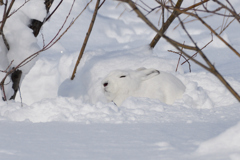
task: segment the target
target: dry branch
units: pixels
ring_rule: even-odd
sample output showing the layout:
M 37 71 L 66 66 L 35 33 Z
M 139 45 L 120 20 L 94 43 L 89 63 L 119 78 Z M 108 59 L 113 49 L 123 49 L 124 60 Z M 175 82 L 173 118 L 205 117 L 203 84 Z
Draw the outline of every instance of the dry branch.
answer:
M 209 44 L 213 42 L 213 35 L 211 34 L 212 35 L 212 39 L 204 46 L 200 49 L 202 50 L 208 46 Z M 192 59 L 196 57 L 198 53 L 197 51 L 196 53 L 191 56 L 192 58 Z M 181 64 L 182 65 L 190 60 L 191 59 L 188 59 Z
M 173 21 L 178 15 L 178 12 L 177 11 L 173 11 L 173 12 L 169 18 L 168 18 L 166 22 L 162 24 L 162 29 L 161 27 L 160 32 L 164 33 L 169 27 Z M 156 35 L 151 42 L 150 45 L 151 48 L 154 48 L 158 41 L 160 40 L 161 36 L 158 34 L 156 34 Z M 178 0 L 177 5 L 176 3 L 175 8 L 180 8 L 181 4 L 182 4 L 183 0 Z M 163 14 L 163 19 L 164 17 L 164 16 Z M 163 6 L 162 8 L 164 8 Z M 163 13 L 164 14 L 164 10 Z
M 217 3 L 221 6 L 227 10 L 236 18 L 239 23 L 240 23 L 240 17 L 238 13 L 237 14 L 230 2 L 227 0 L 228 4 L 230 5 L 232 9 L 231 9 L 222 3 L 218 0 L 212 0 Z
M 227 46 L 238 56 L 240 57 L 240 53 L 226 41 L 209 25 L 200 17 L 199 17 L 197 13 L 193 14 L 195 13 L 191 13 L 183 11 L 179 9 L 175 8 L 174 10 L 178 11 L 178 12 L 186 14 L 196 18 L 206 27 L 216 36 Z
M 15 1 L 16 0 L 12 0 L 9 6 L 8 5 L 8 1 L 5 1 L 7 2 L 3 5 L 5 5 L 4 10 L 2 21 L 0 29 L 0 36 L 1 34 L 5 45 L 8 50 L 10 49 L 9 43 L 8 43 L 6 38 L 3 32 L 3 29 L 7 20 L 7 19 L 9 16 L 11 10 Z
M 52 12 L 44 21 L 44 22 L 48 21 L 51 17 L 56 11 L 60 6 L 62 4 L 63 0 L 61 0 L 59 3 Z M 48 11 L 49 13 L 49 8 Z M 51 3 L 52 3 L 52 2 L 51 1 Z
M 185 59 L 184 63 L 180 64 L 182 65 L 186 62 L 188 62 L 189 66 L 189 72 L 191 72 L 191 65 L 189 61 L 189 59 L 188 59 L 184 56 L 182 52 L 181 53 L 176 51 L 168 50 L 168 52 L 174 53 L 179 55 L 179 56 L 184 58 Z
M 94 12 L 92 18 L 88 31 L 86 34 L 86 37 L 85 38 L 81 49 L 76 63 L 71 77 L 71 80 L 73 80 L 75 76 L 75 74 L 77 70 L 77 68 L 79 64 L 85 50 L 87 43 L 93 27 L 96 17 L 97 13 L 99 8 L 100 0 L 97 0 Z
M 135 3 L 130 0 L 120 0 L 118 1 L 127 2 L 137 14 L 139 18 L 140 18 L 151 28 L 167 41 L 169 43 L 173 45 L 177 50 L 181 51 L 180 47 L 183 47 L 181 48 L 197 51 L 199 50 L 194 46 L 191 46 L 183 44 L 180 43 L 170 38 L 164 34 L 159 31 L 152 23 L 148 20 L 136 6 Z M 190 56 L 184 52 L 182 53 L 188 58 L 189 58 L 196 63 L 202 67 L 207 70 L 209 70 L 209 68 L 200 62 L 196 60 L 191 58 L 191 56 Z
M 180 15 L 181 13 L 182 12 L 178 12 L 175 10 L 174 9 L 171 15 L 167 20 L 165 23 L 161 23 L 163 24 L 160 30 L 160 32 L 164 33 L 169 27 L 176 17 Z M 186 11 L 194 9 L 199 6 L 204 4 L 205 3 L 209 1 L 210 0 L 204 0 L 200 2 L 188 7 L 182 10 Z M 158 34 L 156 34 L 156 35 L 151 42 L 150 45 L 151 48 L 154 48 L 158 41 L 160 40 L 161 36 Z M 180 9 L 181 5 L 183 1 L 184 0 L 178 0 L 174 8 Z M 160 2 L 158 2 L 162 7 L 163 10 L 165 7 L 165 5 L 164 5 Z M 164 16 L 163 17 L 164 19 Z
M 238 94 L 224 78 L 218 71 L 215 67 L 209 60 L 202 51 L 201 48 L 200 50 L 196 43 L 186 29 L 183 23 L 180 18 L 179 16 L 178 18 L 179 20 L 184 31 L 185 31 L 189 38 L 195 46 L 197 48 L 197 52 L 199 52 L 202 57 L 206 63 L 207 63 L 209 67 L 209 71 L 218 78 L 227 89 L 233 94 L 236 99 L 240 102 L 240 96 Z M 197 16 L 200 21 L 203 22 L 205 22 L 198 16 Z M 208 28 L 211 32 L 212 30 L 212 29 Z M 216 35 L 215 33 L 217 33 L 213 30 L 214 31 L 213 33 Z M 208 25 L 205 23 L 208 27 L 210 25 Z M 223 41 L 225 42 L 224 39 Z
M 185 56 L 189 58 L 196 63 L 216 76 L 229 91 L 234 95 L 236 99 L 240 102 L 240 97 L 238 94 L 229 84 L 217 70 L 213 64 L 212 64 L 201 50 L 194 41 L 190 35 L 187 31 L 184 25 L 179 16 L 178 17 L 179 20 L 183 29 L 186 33 L 194 45 L 194 47 L 192 47 L 195 51 L 199 52 L 203 59 L 207 64 L 207 66 L 198 61 L 194 59 L 181 49 L 182 45 L 179 45 L 179 43 L 173 40 L 166 36 L 158 30 L 157 29 L 142 13 L 137 7 L 133 1 L 131 0 L 118 0 L 120 1 L 128 3 L 138 16 L 140 18 L 151 28 L 155 31 L 172 45 L 180 52 L 182 52 Z M 179 10 L 175 8 L 175 10 L 176 10 L 178 11 Z M 200 19 L 202 18 L 198 17 L 200 21 Z

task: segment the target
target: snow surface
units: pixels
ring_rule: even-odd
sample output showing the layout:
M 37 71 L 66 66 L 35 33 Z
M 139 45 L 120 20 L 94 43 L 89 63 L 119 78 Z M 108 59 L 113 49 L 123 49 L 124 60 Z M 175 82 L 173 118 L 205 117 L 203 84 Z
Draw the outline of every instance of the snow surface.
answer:
M 155 33 L 132 12 L 128 12 L 129 8 L 125 5 L 119 5 L 114 1 L 107 1 L 99 11 L 96 21 L 85 52 L 80 64 L 74 80 L 70 80 L 71 75 L 88 27 L 95 5 L 95 0 L 80 17 L 73 26 L 61 40 L 50 49 L 40 54 L 35 63 L 26 67 L 26 74 L 21 86 L 21 94 L 23 105 L 19 94 L 16 101 L 0 102 L 0 159 L 6 160 L 15 159 L 102 159 L 178 159 L 215 160 L 224 159 L 236 160 L 240 159 L 240 106 L 238 102 L 220 82 L 217 78 L 203 69 L 191 62 L 192 73 L 189 72 L 187 63 L 179 67 L 177 72 L 175 72 L 179 56 L 166 50 L 175 50 L 170 45 L 161 39 L 154 50 L 149 50 L 148 46 Z M 101 81 L 111 70 L 122 69 L 135 69 L 141 67 L 154 68 L 174 74 L 187 86 L 182 99 L 177 101 L 172 105 L 167 105 L 157 100 L 146 98 L 138 98 L 130 97 L 119 107 L 107 102 L 101 90 Z M 239 58 L 214 37 L 214 42 L 203 50 L 206 54 L 236 91 L 240 94 L 240 85 Z M 26 4 L 19 13 L 15 15 L 22 25 L 14 32 L 6 30 L 16 47 L 12 50 L 18 49 L 17 38 L 22 37 L 21 28 L 27 36 L 23 44 L 25 50 L 34 46 L 33 50 L 17 52 L 23 58 L 27 56 L 43 45 L 43 41 L 40 35 L 37 42 L 26 27 L 28 19 L 33 17 L 27 16 L 30 12 Z M 45 43 L 49 42 L 58 31 L 66 17 L 72 2 L 64 1 L 62 5 L 52 18 L 44 26 L 41 32 L 44 36 Z M 204 46 L 211 38 L 209 32 L 199 23 L 189 23 L 187 27 L 200 46 Z M 235 21 L 222 36 L 233 46 L 240 51 L 240 39 L 238 33 L 239 24 Z M 167 34 L 179 41 L 184 41 L 188 44 L 187 36 L 180 28 L 172 30 L 179 23 L 175 21 L 169 29 Z M 76 1 L 68 23 L 84 8 L 88 1 Z M 0 64 L 1 70 L 5 70 L 8 65 L 5 60 L 10 57 L 17 57 L 13 51 L 12 55 L 0 54 Z M 39 10 L 31 10 L 32 16 L 42 19 L 45 15 L 42 6 L 38 4 Z M 223 23 L 221 18 L 209 18 L 206 20 L 214 25 Z M 148 16 L 157 26 L 159 15 L 153 13 Z M 240 1 L 233 1 L 235 9 L 240 10 Z M 1 44 L 1 53 L 6 53 L 6 49 Z M 53 6 L 56 6 L 59 1 L 55 0 Z M 121 16 L 122 11 L 127 8 L 126 12 Z M 22 59 L 18 58 L 15 62 L 16 64 Z M 9 30 L 14 28 L 9 24 Z M 152 6 L 156 2 L 149 2 Z M 38 1 L 32 1 L 32 5 Z M 5 74 L 1 73 L 0 78 Z M 18 5 L 22 3 L 18 0 Z M 199 56 L 195 57 L 200 60 Z

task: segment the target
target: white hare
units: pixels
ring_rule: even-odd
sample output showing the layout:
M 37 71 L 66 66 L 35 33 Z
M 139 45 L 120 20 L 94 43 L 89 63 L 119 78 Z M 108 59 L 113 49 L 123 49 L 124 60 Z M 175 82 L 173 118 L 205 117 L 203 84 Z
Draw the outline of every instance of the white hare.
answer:
M 177 78 L 171 74 L 153 69 L 140 68 L 136 70 L 119 70 L 113 71 L 106 76 L 102 81 L 102 85 L 103 91 L 106 97 L 109 101 L 113 101 L 119 107 L 125 99 L 130 96 L 135 97 L 145 97 L 149 98 L 158 99 L 163 102 L 167 104 L 171 104 L 177 99 L 181 98 L 186 88 L 184 84 Z

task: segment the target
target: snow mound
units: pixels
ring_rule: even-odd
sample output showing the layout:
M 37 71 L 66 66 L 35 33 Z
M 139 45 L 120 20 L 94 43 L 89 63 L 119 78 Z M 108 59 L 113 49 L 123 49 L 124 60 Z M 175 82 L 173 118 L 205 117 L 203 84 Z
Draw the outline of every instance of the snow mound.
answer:
M 60 86 L 58 93 L 59 96 L 69 97 L 73 97 L 77 98 L 81 96 L 86 98 L 89 102 L 94 104 L 99 101 L 106 102 L 105 98 L 101 89 L 101 82 L 104 77 L 110 72 L 114 70 L 121 69 L 136 69 L 142 67 L 150 68 L 154 68 L 163 71 L 173 72 L 175 70 L 177 62 L 176 60 L 166 60 L 158 57 L 154 54 L 152 52 L 146 45 L 145 47 L 141 47 L 136 49 L 129 50 L 125 50 L 109 52 L 100 51 L 98 52 L 89 52 L 84 55 L 75 78 L 72 82 L 68 77 Z M 76 63 L 73 60 L 68 60 L 68 62 Z M 180 67 L 179 72 L 183 73 L 183 71 Z M 62 62 L 65 63 L 59 65 L 66 65 L 65 61 Z M 76 57 L 74 56 L 71 58 L 76 59 Z M 67 64 L 72 66 L 75 64 Z
M 204 142 L 200 144 L 199 148 L 196 150 L 196 154 L 203 155 L 209 155 L 207 154 L 213 155 L 217 153 L 219 157 L 226 154 L 226 155 L 230 155 L 230 159 L 233 160 L 239 159 L 240 157 L 240 153 L 239 155 L 240 149 L 240 123 L 238 123 L 238 124 L 226 130 L 226 131 L 222 133 L 218 136 Z
M 232 105 L 238 102 L 216 77 L 209 73 L 204 72 L 194 73 L 188 73 L 184 74 L 183 70 L 180 66 L 177 73 L 175 72 L 177 60 L 168 59 L 164 59 L 157 56 L 147 47 L 141 47 L 141 48 L 129 50 L 125 50 L 110 52 L 98 51 L 100 52 L 89 52 L 85 54 L 82 60 L 75 78 L 72 82 L 68 77 L 60 86 L 58 92 L 58 96 L 68 97 L 72 97 L 77 98 L 81 97 L 90 102 L 88 103 L 94 104 L 98 102 L 107 103 L 106 99 L 103 94 L 101 87 L 101 82 L 104 77 L 110 72 L 114 70 L 121 69 L 136 69 L 142 67 L 153 68 L 171 73 L 180 79 L 186 86 L 186 90 L 183 96 L 182 100 L 179 100 L 179 105 L 184 106 L 188 108 L 209 109 L 216 107 Z M 74 60 L 76 57 L 76 55 L 70 58 L 62 57 L 65 59 L 59 61 L 63 63 L 58 66 L 74 66 Z M 235 88 L 237 92 L 240 92 L 240 83 L 232 78 L 227 78 L 230 84 Z M 64 72 L 65 76 L 67 72 L 65 70 Z
M 75 121 L 85 123 L 129 123 L 133 122 L 146 121 L 144 117 L 158 113 L 163 111 L 163 107 L 159 105 L 159 101 L 146 101 L 139 99 L 135 99 L 129 102 L 125 101 L 125 107 L 120 108 L 112 103 L 107 104 L 97 103 L 95 105 L 91 105 L 88 103 L 84 103 L 81 99 L 77 100 L 72 98 L 65 98 L 62 97 L 58 98 L 49 100 L 47 99 L 29 106 L 25 105 L 22 108 L 20 103 L 9 102 L 7 106 L 1 106 L 0 115 L 14 121 L 22 121 L 41 122 L 62 121 L 66 121 L 70 122 Z M 134 105 L 139 104 L 137 107 Z
M 236 99 L 216 77 L 210 73 L 202 72 L 198 72 L 200 73 L 188 73 L 183 76 L 182 74 L 181 78 L 184 83 L 185 83 L 186 87 L 186 91 L 184 96 L 183 99 L 184 102 L 186 107 L 195 107 L 201 109 L 210 109 L 214 107 L 226 106 L 231 105 L 235 103 L 238 103 Z M 237 92 L 240 92 L 240 83 L 232 78 L 227 78 L 226 76 L 226 78 Z
M 78 52 L 68 56 L 62 55 L 59 59 L 58 63 L 51 60 L 51 58 L 39 60 L 31 71 L 32 76 L 31 79 L 26 78 L 27 81 L 32 81 L 36 84 L 32 91 L 27 94 L 32 96 L 35 103 L 21 107 L 20 102 L 8 102 L 7 106 L 3 101 L 0 106 L 0 117 L 3 119 L 9 119 L 15 121 L 48 122 L 55 121 L 71 121 L 85 123 L 135 123 L 142 122 L 146 123 L 151 122 L 182 121 L 187 122 L 200 121 L 204 121 L 211 116 L 221 120 L 227 109 L 222 109 L 217 112 L 211 111 L 215 108 L 227 106 L 227 107 L 234 106 L 238 103 L 235 99 L 219 81 L 218 79 L 209 73 L 204 72 L 194 73 L 188 73 L 184 74 L 182 68 L 179 68 L 179 72 L 175 72 L 177 61 L 170 59 L 164 59 L 157 56 L 150 50 L 146 47 L 136 49 L 107 52 L 102 50 L 86 52 L 81 62 L 73 82 L 69 79 L 71 71 L 75 63 Z M 112 103 L 108 103 L 101 88 L 101 81 L 112 70 L 129 68 L 134 69 L 141 67 L 154 68 L 171 73 L 178 77 L 186 85 L 186 90 L 182 98 L 171 105 L 164 104 L 157 100 L 146 98 L 128 97 L 119 108 Z M 240 90 L 240 83 L 231 78 L 226 78 L 238 92 Z M 47 96 L 52 94 L 52 98 L 34 100 L 34 94 L 38 98 L 39 95 Z M 58 96 L 53 95 L 58 88 Z M 35 79 L 39 76 L 46 78 Z M 47 85 L 42 87 L 43 82 Z M 203 111 L 206 115 L 202 115 Z

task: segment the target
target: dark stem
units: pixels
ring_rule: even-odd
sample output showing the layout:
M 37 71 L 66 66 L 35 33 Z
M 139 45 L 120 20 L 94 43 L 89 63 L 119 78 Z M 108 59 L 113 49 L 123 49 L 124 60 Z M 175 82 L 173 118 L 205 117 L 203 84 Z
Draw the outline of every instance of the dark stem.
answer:
M 12 87 L 14 91 L 14 93 L 11 97 L 10 100 L 14 100 L 19 89 L 21 79 L 22 73 L 22 71 L 20 70 L 16 70 L 16 71 L 12 73 L 11 78 L 11 79 L 13 83 Z

